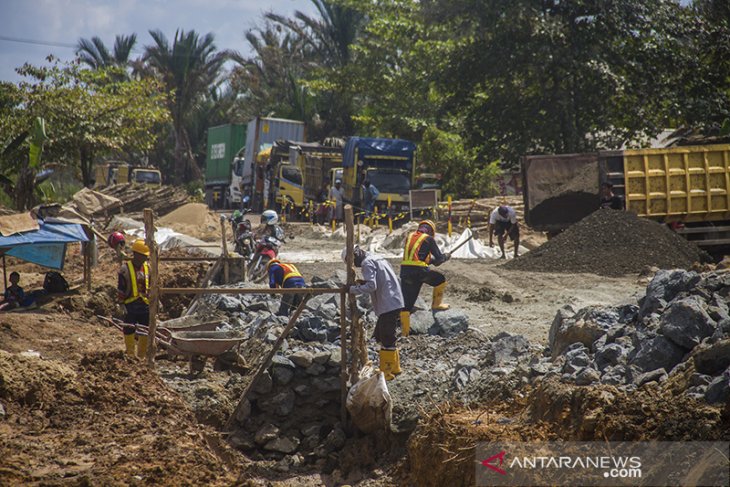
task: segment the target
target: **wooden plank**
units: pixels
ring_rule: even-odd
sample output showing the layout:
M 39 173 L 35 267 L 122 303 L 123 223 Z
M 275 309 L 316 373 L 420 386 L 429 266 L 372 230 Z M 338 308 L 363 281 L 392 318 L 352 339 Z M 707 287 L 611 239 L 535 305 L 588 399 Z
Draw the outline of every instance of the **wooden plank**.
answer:
M 159 294 L 228 294 L 311 294 L 315 295 L 322 294 L 340 294 L 341 288 L 279 288 L 275 289 L 267 288 L 159 288 Z
M 294 327 L 300 314 L 304 310 L 305 306 L 311 295 L 305 295 L 292 316 L 291 316 L 287 325 L 271 348 L 255 373 L 250 378 L 248 382 L 245 386 L 242 392 L 238 402 L 226 423 L 224 429 L 226 432 L 230 432 L 240 411 L 243 407 L 247 396 L 253 387 L 256 381 L 269 366 L 274 356 L 285 339 Z

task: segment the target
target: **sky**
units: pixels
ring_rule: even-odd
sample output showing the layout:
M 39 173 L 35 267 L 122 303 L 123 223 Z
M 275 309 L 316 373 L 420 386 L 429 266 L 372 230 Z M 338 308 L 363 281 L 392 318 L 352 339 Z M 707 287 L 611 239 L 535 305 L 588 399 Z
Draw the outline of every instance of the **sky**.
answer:
M 316 10 L 310 0 L 73 0 L 0 0 L 0 81 L 16 82 L 22 79 L 14 70 L 27 62 L 41 66 L 50 53 L 63 60 L 73 60 L 76 44 L 80 38 L 100 37 L 111 50 L 116 34 L 137 34 L 136 55 L 153 42 L 148 30 L 160 29 L 172 43 L 176 29 L 194 30 L 202 34 L 213 32 L 217 48 L 235 50 L 245 55 L 250 53 L 243 33 L 248 29 L 262 24 L 263 13 L 270 11 L 290 16 L 297 10 L 316 16 Z M 30 42 L 14 42 L 7 38 L 18 39 Z M 35 44 L 31 42 L 47 43 L 52 45 Z

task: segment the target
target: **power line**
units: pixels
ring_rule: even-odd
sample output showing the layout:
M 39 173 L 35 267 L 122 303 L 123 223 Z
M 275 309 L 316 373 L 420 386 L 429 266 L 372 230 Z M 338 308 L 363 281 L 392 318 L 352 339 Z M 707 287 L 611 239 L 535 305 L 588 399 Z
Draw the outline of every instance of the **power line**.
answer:
M 6 41 L 20 43 L 39 45 L 55 47 L 60 47 L 76 49 L 78 45 L 72 44 L 59 42 L 45 41 L 29 39 L 20 38 L 5 36 L 0 35 L 0 41 Z

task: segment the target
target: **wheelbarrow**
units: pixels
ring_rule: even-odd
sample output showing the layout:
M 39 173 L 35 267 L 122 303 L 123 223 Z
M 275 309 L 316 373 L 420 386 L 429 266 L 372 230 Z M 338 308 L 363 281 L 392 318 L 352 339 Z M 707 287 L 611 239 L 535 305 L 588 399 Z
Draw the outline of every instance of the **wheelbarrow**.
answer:
M 187 326 L 184 331 L 175 329 L 159 328 L 157 334 L 158 342 L 163 346 L 167 348 L 174 353 L 182 355 L 199 355 L 216 357 L 238 346 L 245 338 L 231 331 L 214 331 L 192 330 Z

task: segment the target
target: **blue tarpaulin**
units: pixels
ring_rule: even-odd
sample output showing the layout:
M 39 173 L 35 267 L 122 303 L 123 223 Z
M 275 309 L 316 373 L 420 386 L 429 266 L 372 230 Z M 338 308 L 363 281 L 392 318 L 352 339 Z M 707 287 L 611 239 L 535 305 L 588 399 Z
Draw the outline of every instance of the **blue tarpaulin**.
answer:
M 413 155 L 416 148 L 415 143 L 401 139 L 350 137 L 347 142 L 344 150 L 343 161 L 343 167 L 353 167 L 356 163 L 355 158 L 362 160 L 367 163 L 378 165 L 384 165 L 375 162 L 387 161 L 389 156 L 391 157 L 408 160 L 404 168 L 410 168 L 413 161 Z M 403 168 L 402 162 L 399 166 Z
M 45 223 L 39 220 L 40 229 L 7 236 L 0 236 L 0 253 L 18 258 L 47 267 L 62 270 L 65 256 L 66 244 L 74 242 L 88 242 L 89 240 L 82 225 L 70 223 Z

